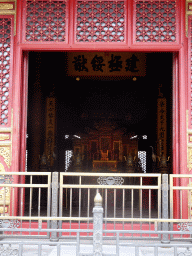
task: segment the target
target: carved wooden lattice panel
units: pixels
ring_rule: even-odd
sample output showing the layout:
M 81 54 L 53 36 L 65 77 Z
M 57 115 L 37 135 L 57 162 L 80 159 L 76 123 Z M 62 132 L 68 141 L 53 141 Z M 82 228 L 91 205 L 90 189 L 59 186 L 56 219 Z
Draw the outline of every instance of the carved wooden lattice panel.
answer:
M 0 115 L 0 125 L 7 125 L 8 121 L 9 107 L 8 109 L 9 103 L 10 82 L 10 69 L 11 41 L 11 18 L 0 18 L 0 92 L 1 96 L 0 107 L 1 114 Z
M 188 36 L 189 44 L 189 63 L 190 67 L 189 65 L 190 77 L 190 89 L 189 96 L 190 94 L 189 100 L 190 98 L 189 109 L 189 116 L 190 120 L 189 118 L 190 123 L 189 124 L 191 129 L 192 127 L 192 20 L 190 17 L 189 28 L 189 38 Z M 192 142 L 192 137 L 190 141 Z
M 125 24 L 125 1 L 77 1 L 76 8 L 77 6 L 76 13 L 76 42 L 125 42 L 125 31 L 126 33 Z
M 67 22 L 66 13 L 68 1 L 67 0 L 61 1 L 41 1 L 36 0 L 32 1 L 26 1 L 27 8 L 26 19 L 26 36 L 25 41 L 47 41 L 66 42 L 67 36 Z
M 138 42 L 176 42 L 176 0 L 170 1 L 145 1 L 135 0 L 136 10 L 136 18 L 135 16 L 136 21 L 135 28 L 136 26 L 135 41 Z
M 189 20 L 188 25 L 188 64 L 189 77 L 188 94 L 189 94 L 188 101 L 188 108 L 186 112 L 186 117 L 187 135 L 187 166 L 190 172 L 192 169 L 192 20 L 190 16 Z

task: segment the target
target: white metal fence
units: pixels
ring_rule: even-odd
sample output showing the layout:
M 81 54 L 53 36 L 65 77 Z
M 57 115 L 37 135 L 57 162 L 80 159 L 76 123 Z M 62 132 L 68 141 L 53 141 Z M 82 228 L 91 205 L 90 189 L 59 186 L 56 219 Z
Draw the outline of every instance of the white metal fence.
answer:
M 102 213 L 102 221 L 99 230 L 101 247 L 108 240 L 115 242 L 117 251 L 122 246 L 130 246 L 131 241 L 137 241 L 135 244 L 135 253 L 138 253 L 139 241 L 145 241 L 149 240 L 158 243 L 153 246 L 156 254 L 161 244 L 169 244 L 178 241 L 188 243 L 192 241 L 191 195 L 192 187 L 191 183 L 192 179 L 192 175 L 142 174 L 132 174 L 84 173 L 59 173 L 56 172 L 52 173 L 1 173 L 0 178 L 0 238 L 7 244 L 12 244 L 13 239 L 21 239 L 15 255 L 21 255 L 23 246 L 27 245 L 27 242 L 22 242 L 23 239 L 47 239 L 46 244 L 55 243 L 59 254 L 65 240 L 69 242 L 76 243 L 80 246 L 82 240 L 91 241 L 94 250 L 95 221 L 99 218 L 94 217 L 94 197 L 99 192 L 103 201 L 99 207 Z M 39 240 L 37 246 L 39 255 L 44 242 Z M 183 252 L 177 252 L 177 246 L 173 244 L 174 255 L 178 255 Z M 12 249 L 2 246 L 0 250 L 0 256 L 5 248 L 7 252 Z M 79 248 L 78 246 L 75 254 L 79 255 Z M 116 255 L 120 255 L 116 251 Z

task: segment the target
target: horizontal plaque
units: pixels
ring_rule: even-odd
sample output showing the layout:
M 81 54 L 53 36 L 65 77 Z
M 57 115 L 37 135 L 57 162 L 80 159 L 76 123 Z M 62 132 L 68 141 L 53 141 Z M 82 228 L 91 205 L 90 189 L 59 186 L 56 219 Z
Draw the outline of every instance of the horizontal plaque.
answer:
M 116 76 L 128 77 L 129 76 L 145 76 L 146 72 L 146 53 L 118 52 L 68 52 L 68 75 L 71 76 Z

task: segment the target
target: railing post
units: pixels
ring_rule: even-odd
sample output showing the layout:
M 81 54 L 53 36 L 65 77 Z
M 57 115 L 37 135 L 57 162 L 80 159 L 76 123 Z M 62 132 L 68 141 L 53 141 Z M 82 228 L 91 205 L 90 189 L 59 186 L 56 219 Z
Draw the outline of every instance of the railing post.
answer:
M 103 225 L 103 211 L 102 202 L 102 198 L 99 192 L 98 191 L 94 199 L 93 217 L 93 256 L 102 256 L 102 249 Z
M 58 172 L 53 172 L 52 175 L 52 197 L 51 212 L 51 216 L 54 217 L 58 217 Z M 57 232 L 53 231 L 55 232 L 51 232 L 51 236 L 50 241 L 55 242 L 57 242 L 59 240 L 57 234 Z M 58 228 L 58 224 L 57 220 L 52 220 L 51 223 L 51 227 L 52 229 L 56 229 Z
M 162 174 L 162 219 L 167 219 L 169 218 L 168 209 L 168 194 L 169 189 L 168 178 L 168 174 Z M 168 234 L 163 234 L 162 236 L 161 243 L 170 243 L 169 236 Z M 167 222 L 162 222 L 162 231 L 168 231 L 169 229 L 169 223 Z

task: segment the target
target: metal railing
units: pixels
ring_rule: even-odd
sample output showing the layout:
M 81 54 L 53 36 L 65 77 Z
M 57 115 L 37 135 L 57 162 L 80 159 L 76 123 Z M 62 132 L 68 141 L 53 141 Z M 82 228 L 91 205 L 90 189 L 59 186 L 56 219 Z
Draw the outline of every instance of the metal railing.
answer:
M 93 229 L 52 229 L 43 228 L 42 225 L 43 221 L 47 221 L 48 219 L 51 221 L 60 220 L 62 221 L 66 217 L 31 217 L 34 220 L 38 220 L 39 225 L 37 229 L 18 228 L 17 232 L 25 234 L 27 232 L 33 233 L 34 231 L 39 233 L 43 232 L 56 234 L 60 233 L 73 232 L 77 235 L 73 236 L 73 240 L 66 240 L 60 239 L 60 241 L 45 241 L 45 239 L 36 241 L 26 240 L 27 236 L 23 236 L 25 239 L 16 241 L 8 239 L 10 241 L 4 240 L 0 241 L 0 255 L 13 255 L 17 256 L 30 255 L 44 255 L 42 254 L 48 252 L 55 250 L 55 254 L 60 255 L 64 252 L 64 255 L 89 256 L 95 255 L 106 256 L 114 255 L 119 256 L 127 250 L 128 246 L 130 251 L 131 249 L 132 255 L 139 256 L 141 250 L 146 254 L 145 249 L 153 255 L 157 256 L 162 254 L 162 250 L 164 255 L 184 256 L 191 255 L 192 253 L 190 249 L 192 245 L 191 243 L 170 243 L 170 239 L 165 242 L 164 235 L 169 239 L 171 235 L 184 235 L 191 236 L 192 231 L 169 231 L 157 230 L 161 223 L 181 223 L 185 221 L 192 223 L 192 220 L 170 219 L 150 219 L 155 228 L 153 231 L 147 230 L 137 230 L 137 234 L 152 235 L 158 235 L 162 238 L 160 242 L 152 242 L 151 238 L 149 243 L 144 242 L 144 243 L 134 241 L 135 239 L 130 240 L 126 239 L 131 233 L 135 235 L 135 231 L 131 230 L 107 230 L 103 229 L 103 215 L 102 198 L 98 192 L 94 200 L 93 217 Z M 89 249 L 85 241 L 80 240 L 82 231 L 84 233 L 91 233 L 89 247 Z M 21 220 L 25 220 L 29 218 L 22 216 L 17 217 L 13 216 L 1 216 L 2 220 L 12 219 Z M 109 232 L 110 233 L 114 233 L 115 240 L 105 238 L 104 234 Z M 8 228 L 0 228 L 0 238 L 5 238 L 3 233 L 8 231 Z M 9 232 L 15 232 L 15 228 L 10 228 Z M 134 219 L 135 222 L 140 222 L 140 219 Z M 107 250 L 105 250 L 105 245 L 107 245 Z M 146 218 L 141 221 L 146 221 Z M 171 249 L 173 254 L 171 254 Z
M 178 219 L 187 219 L 191 220 L 192 218 L 192 175 L 190 174 L 173 174 L 169 175 L 170 182 L 169 180 L 170 187 L 170 199 L 169 197 L 170 205 L 170 218 L 173 219 L 177 218 Z M 187 231 L 192 230 L 192 225 L 187 222 L 185 222 L 178 226 L 177 226 L 180 230 Z M 176 236 L 172 235 L 171 240 L 189 239 L 190 241 L 191 237 L 181 234 L 180 236 Z M 171 222 L 170 228 L 171 230 L 175 230 L 176 226 L 175 228 Z
M 88 232 L 80 232 L 80 236 L 89 239 L 93 233 L 93 216 L 92 210 L 94 205 L 94 197 L 97 191 L 100 193 L 103 199 L 102 204 L 103 210 L 104 238 L 116 239 L 115 232 L 107 232 L 107 230 L 122 230 L 130 232 L 129 235 L 125 231 L 122 236 L 130 240 L 134 239 L 141 240 L 161 240 L 165 243 L 170 240 L 176 240 L 180 239 L 190 241 L 192 237 L 183 233 L 168 237 L 165 233 L 162 239 L 157 231 L 155 235 L 149 233 L 147 237 L 145 233 L 139 232 L 138 231 L 146 230 L 155 231 L 156 229 L 154 220 L 159 220 L 157 230 L 170 231 L 174 231 L 179 230 L 183 232 L 192 230 L 191 222 L 170 222 L 162 221 L 162 219 L 182 219 L 191 220 L 192 202 L 191 197 L 192 187 L 191 183 L 192 179 L 192 175 L 143 174 L 83 173 L 59 173 L 50 173 L 38 172 L 22 173 L 7 172 L 0 175 L 0 228 L 7 228 L 7 232 L 2 233 L 4 237 L 18 237 L 22 238 L 24 233 L 17 231 L 21 228 L 28 228 L 27 238 L 50 238 L 52 242 L 56 242 L 60 239 L 65 238 L 74 238 L 77 234 L 73 230 L 77 229 L 82 230 L 88 229 L 92 231 Z M 58 228 L 68 230 L 68 232 L 45 232 L 46 229 L 58 230 Z M 174 209 L 179 208 L 179 216 L 174 216 Z M 39 225 L 43 228 L 44 232 L 38 232 Z M 187 211 L 187 217 L 181 214 Z M 14 228 L 15 232 L 9 231 Z M 32 229 L 37 230 L 32 232 Z
M 1 173 L 0 178 L 0 206 L 1 214 L 0 227 L 15 228 L 27 228 L 30 230 L 37 223 L 33 221 L 33 216 L 41 217 L 44 216 L 51 217 L 51 173 L 35 172 L 28 173 L 24 172 L 7 172 L 5 173 Z M 49 219 L 43 223 L 44 227 L 50 228 L 50 223 Z M 27 232 L 28 237 L 38 237 L 38 232 L 34 234 Z M 4 233 L 4 235 L 15 236 L 15 232 Z M 43 236 L 49 238 L 49 233 L 45 233 L 39 237 Z M 7 216 L 7 219 L 3 219 L 3 216 Z M 19 232 L 16 232 L 18 238 L 19 236 Z M 27 216 L 27 219 L 23 218 Z M 22 217 L 19 220 L 18 217 Z M 20 235 L 22 238 L 22 233 Z
M 124 230 L 129 229 L 134 230 L 135 226 L 139 229 L 145 228 L 153 229 L 150 222 L 146 219 L 157 218 L 161 219 L 161 174 L 128 174 L 120 173 L 122 174 L 99 173 L 60 173 L 60 186 L 59 217 L 68 216 L 69 228 L 75 227 L 81 228 L 85 223 L 87 228 L 89 228 L 91 219 L 91 210 L 93 206 L 93 199 L 97 190 L 101 193 L 103 199 L 104 217 L 104 224 L 106 229 L 110 228 L 115 230 L 117 227 Z M 126 222 L 130 217 L 133 221 L 135 217 L 141 219 L 145 218 L 145 222 L 135 223 L 132 221 Z M 74 223 L 74 218 L 78 217 L 79 219 L 78 223 Z M 59 226 L 61 229 L 63 224 L 60 220 Z
M 5 255 L 24 256 L 22 255 L 36 256 L 47 255 L 52 252 L 55 253 L 52 255 L 63 255 L 67 256 L 71 255 L 75 256 L 91 256 L 95 255 L 93 249 L 93 245 L 83 244 L 80 241 L 80 235 L 79 237 L 80 230 L 75 230 L 78 235 L 76 236 L 74 241 L 64 241 L 52 242 L 43 240 L 33 241 L 29 240 L 5 241 L 0 241 L 0 255 Z M 152 255 L 156 256 L 161 255 L 187 256 L 192 254 L 192 244 L 181 243 L 181 242 L 174 244 L 167 244 L 155 243 L 149 242 L 151 243 L 131 242 L 119 241 L 117 236 L 117 242 L 113 244 L 102 244 L 102 253 L 97 255 L 104 256 L 110 256 L 114 255 L 118 256 L 125 255 L 128 250 L 131 255 L 137 256 L 144 255 Z M 65 231 L 64 229 L 59 231 Z M 87 229 L 86 232 L 90 232 Z M 83 246 L 83 252 L 81 251 Z M 120 232 L 118 230 L 117 234 Z

